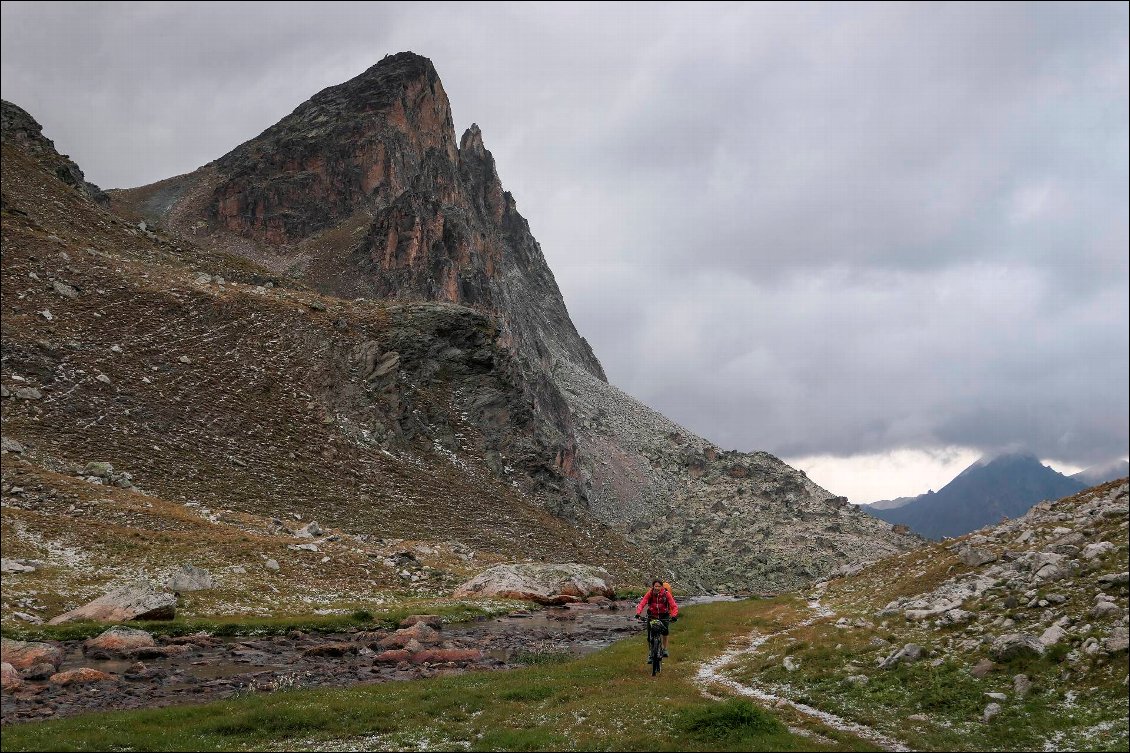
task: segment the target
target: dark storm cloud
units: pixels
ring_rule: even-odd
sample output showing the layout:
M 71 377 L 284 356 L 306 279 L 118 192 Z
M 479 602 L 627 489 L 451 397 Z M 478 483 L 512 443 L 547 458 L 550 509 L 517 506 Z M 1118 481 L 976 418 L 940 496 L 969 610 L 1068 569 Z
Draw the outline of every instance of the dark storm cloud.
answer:
M 316 91 L 353 76 L 387 53 L 410 48 L 434 59 L 461 127 L 476 121 L 558 277 L 579 329 L 590 339 L 614 382 L 720 444 L 792 455 L 880 453 L 903 447 L 1029 447 L 1042 456 L 1079 464 L 1125 455 L 1128 442 L 1128 24 L 1125 4 L 768 5 L 544 6 L 289 4 L 30 5 L 3 4 L 3 93 L 39 118 L 49 135 L 102 186 L 134 185 L 191 170 L 255 135 Z

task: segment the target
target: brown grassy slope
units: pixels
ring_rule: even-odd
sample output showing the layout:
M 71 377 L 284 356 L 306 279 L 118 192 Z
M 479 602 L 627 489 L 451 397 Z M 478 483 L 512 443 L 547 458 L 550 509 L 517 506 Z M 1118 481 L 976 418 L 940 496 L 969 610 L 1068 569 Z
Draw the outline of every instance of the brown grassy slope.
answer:
M 247 262 L 146 233 L 102 211 L 5 144 L 3 179 L 3 382 L 6 388 L 36 387 L 41 400 L 4 400 L 4 434 L 30 446 L 39 465 L 69 473 L 95 459 L 131 473 L 137 486 L 163 500 L 270 516 L 295 511 L 326 526 L 375 537 L 462 541 L 471 548 L 519 559 L 593 562 L 625 573 L 636 556 L 617 534 L 585 521 L 571 524 L 544 511 L 544 490 L 530 475 L 550 472 L 506 354 L 493 345 L 494 324 L 482 315 L 454 305 L 391 306 L 326 298 L 292 289 L 258 287 L 270 276 Z M 366 380 L 357 349 L 366 342 L 380 354 L 400 353 L 400 367 L 382 378 Z M 225 285 L 197 282 L 194 270 L 226 277 Z M 55 280 L 76 289 L 78 298 L 68 298 L 52 288 Z
M 279 532 L 267 517 L 233 511 L 191 507 L 134 491 L 90 483 L 3 455 L 4 505 L 2 519 L 2 545 L 5 558 L 46 562 L 32 573 L 5 574 L 3 584 L 4 627 L 15 627 L 14 611 L 47 618 L 92 599 L 109 587 L 143 578 L 162 581 L 184 562 L 208 568 L 218 585 L 210 590 L 184 594 L 178 612 L 188 616 L 306 614 L 316 610 L 371 609 L 390 600 L 441 595 L 474 572 L 498 561 L 494 554 L 468 555 L 456 542 L 421 542 L 355 537 L 330 528 L 315 552 L 294 549 L 311 541 Z M 268 558 L 280 563 L 278 572 L 264 567 Z M 399 575 L 406 567 L 418 578 L 412 581 Z M 415 561 L 400 558 L 401 552 L 412 552 Z M 301 524 L 289 519 L 292 529 Z

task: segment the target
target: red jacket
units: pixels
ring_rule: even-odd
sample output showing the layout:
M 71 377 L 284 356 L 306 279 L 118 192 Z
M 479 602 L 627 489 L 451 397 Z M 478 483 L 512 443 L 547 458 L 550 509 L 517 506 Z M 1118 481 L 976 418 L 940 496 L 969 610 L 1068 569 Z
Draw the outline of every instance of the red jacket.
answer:
M 646 605 L 648 609 L 648 617 L 667 615 L 671 617 L 676 617 L 678 613 L 678 607 L 672 595 L 664 588 L 658 595 L 650 588 L 637 605 L 636 614 L 641 615 Z

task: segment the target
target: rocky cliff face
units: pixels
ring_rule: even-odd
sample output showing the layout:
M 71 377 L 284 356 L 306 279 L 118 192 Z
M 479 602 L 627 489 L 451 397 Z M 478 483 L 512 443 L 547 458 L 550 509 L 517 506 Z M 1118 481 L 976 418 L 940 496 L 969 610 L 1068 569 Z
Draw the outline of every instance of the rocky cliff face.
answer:
M 67 185 L 72 187 L 88 198 L 102 205 L 108 204 L 109 197 L 97 186 L 87 181 L 81 169 L 68 156 L 57 153 L 53 141 L 42 135 L 42 127 L 33 117 L 20 107 L 5 100 L 0 100 L 0 129 L 4 141 L 17 145 L 27 154 L 40 163 L 45 169 Z
M 867 561 L 916 542 L 855 511 L 770 455 L 724 454 L 608 384 L 600 363 L 574 327 L 542 251 L 501 180 L 478 127 L 473 126 L 456 142 L 448 99 L 430 61 L 410 52 L 390 56 L 349 82 L 322 91 L 266 132 L 192 174 L 114 194 L 118 210 L 156 221 L 206 247 L 238 253 L 335 296 L 459 303 L 488 313 L 500 322 L 498 344 L 510 353 L 528 388 L 557 480 L 546 482 L 554 512 L 594 517 L 631 534 L 645 549 L 665 555 L 669 577 L 703 588 L 759 590 L 789 587 L 849 562 Z

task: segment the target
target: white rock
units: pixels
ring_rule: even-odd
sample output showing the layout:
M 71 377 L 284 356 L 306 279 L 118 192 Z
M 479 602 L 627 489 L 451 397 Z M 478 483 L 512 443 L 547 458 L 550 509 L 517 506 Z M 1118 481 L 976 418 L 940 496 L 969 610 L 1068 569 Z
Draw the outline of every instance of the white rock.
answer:
M 999 703 L 994 702 L 987 705 L 983 711 L 982 720 L 985 724 L 989 722 L 1002 711 Z
M 1114 545 L 1108 541 L 1102 541 L 1086 545 L 1082 551 L 1081 555 L 1084 560 L 1091 560 L 1101 556 L 1114 549 Z
M 615 594 L 606 581 L 608 574 L 604 569 L 580 564 L 571 563 L 567 564 L 520 564 L 496 566 L 481 573 L 457 588 L 453 594 L 454 598 L 487 597 L 530 600 L 545 604 L 559 604 L 579 601 L 589 596 L 599 595 L 611 597 Z

